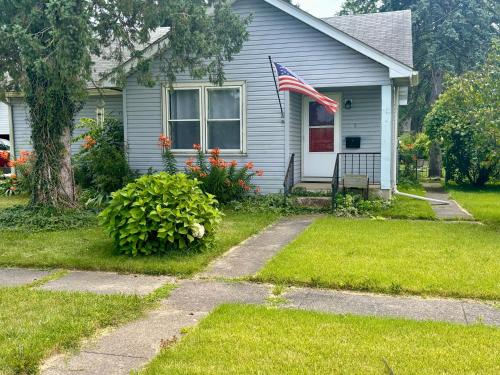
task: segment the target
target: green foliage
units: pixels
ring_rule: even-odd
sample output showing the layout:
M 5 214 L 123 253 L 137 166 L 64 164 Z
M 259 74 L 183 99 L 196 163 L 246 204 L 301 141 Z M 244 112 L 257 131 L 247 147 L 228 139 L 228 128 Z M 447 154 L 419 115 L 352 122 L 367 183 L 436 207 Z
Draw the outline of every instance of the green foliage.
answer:
M 162 160 L 164 165 L 164 169 L 167 173 L 172 174 L 177 173 L 177 162 L 175 157 L 171 149 L 172 142 L 170 138 L 162 134 L 159 138 L 159 144 L 162 150 Z
M 498 177 L 500 157 L 499 153 L 500 147 L 500 42 L 495 42 L 487 62 L 480 70 L 450 79 L 448 87 L 435 104 L 425 120 L 426 131 L 431 138 L 439 142 L 444 154 L 444 162 L 447 179 L 451 179 L 459 183 L 470 183 L 477 186 L 483 185 L 491 178 Z
M 97 220 L 95 214 L 89 211 L 77 209 L 61 209 L 43 206 L 18 206 L 8 207 L 0 210 L 0 229 L 10 229 L 34 232 L 41 231 L 47 231 L 64 230 L 91 226 L 96 224 Z
M 337 205 L 334 214 L 339 217 L 353 217 L 370 216 L 373 212 L 382 210 L 390 207 L 391 203 L 392 202 L 377 198 L 367 200 L 363 199 L 363 197 L 358 194 L 338 194 L 336 197 L 336 201 Z
M 15 178 L 3 176 L 0 176 L 0 195 L 11 196 L 20 194 L 17 187 L 17 181 Z
M 184 174 L 171 175 L 163 172 L 156 175 L 146 175 L 129 184 L 122 189 L 112 194 L 112 199 L 109 205 L 100 215 L 101 223 L 113 239 L 117 250 L 130 256 L 160 254 L 166 254 L 169 250 L 198 248 L 208 245 L 220 220 L 221 215 L 216 206 L 217 202 L 212 195 L 204 193 L 200 188 L 200 182 L 190 179 Z
M 78 127 L 88 130 L 86 132 L 75 139 L 75 141 L 84 139 L 84 143 L 80 152 L 74 156 L 73 163 L 75 175 L 75 181 L 82 189 L 94 192 L 93 196 L 88 197 L 86 202 L 90 205 L 95 206 L 100 206 L 107 201 L 111 193 L 121 188 L 135 177 L 134 173 L 130 169 L 127 162 L 124 149 L 124 139 L 123 126 L 120 120 L 108 117 L 104 121 L 102 126 L 98 124 L 95 119 L 82 119 Z M 87 197 L 89 192 L 86 193 Z
M 484 62 L 492 38 L 498 35 L 498 2 L 494 0 L 450 0 L 444 1 L 410 0 L 346 0 L 340 14 L 354 14 L 405 10 L 408 9 L 412 11 L 414 58 L 415 69 L 419 71 L 420 84 L 412 88 L 408 107 L 404 116 L 412 118 L 412 123 L 417 129 L 421 129 L 425 116 L 429 111 L 432 104 L 442 91 L 443 78 L 446 73 L 461 74 L 480 65 Z
M 264 172 L 261 170 L 254 170 L 253 162 L 249 162 L 239 169 L 238 164 L 235 160 L 227 162 L 220 157 L 220 149 L 213 149 L 207 163 L 204 153 L 199 145 L 194 145 L 197 152 L 197 160 L 189 159 L 186 163 L 186 172 L 189 176 L 202 182 L 201 188 L 204 191 L 215 196 L 219 202 L 226 203 L 241 199 L 251 193 L 259 193 L 260 189 L 255 187 L 252 183 L 253 176 L 262 176 Z
M 53 206 L 75 206 L 75 193 L 70 156 L 70 141 L 74 125 L 73 121 L 86 99 L 88 83 L 96 80 L 92 75 L 92 56 L 111 59 L 116 68 L 106 76 L 120 85 L 126 81 L 122 63 L 132 56 L 139 59 L 136 68 L 140 83 L 154 85 L 159 79 L 172 85 L 178 73 L 187 72 L 195 79 L 207 77 L 214 83 L 222 84 L 225 78 L 223 65 L 239 52 L 248 36 L 246 28 L 251 19 L 243 19 L 233 12 L 230 4 L 225 0 L 196 1 L 176 0 L 142 1 L 138 0 L 90 1 L 59 0 L 53 1 L 24 0 L 20 1 L 0 0 L 0 99 L 7 92 L 21 92 L 28 106 L 33 148 L 36 155 L 33 172 L 35 183 L 33 187 L 32 200 L 34 204 L 40 203 Z M 153 78 L 151 71 L 152 57 L 145 58 L 142 51 L 137 51 L 135 47 L 148 45 L 151 32 L 162 26 L 170 27 L 168 41 L 158 52 L 161 58 L 160 75 Z
M 400 180 L 412 181 L 416 181 L 417 177 L 417 160 L 428 160 L 429 156 L 430 142 L 428 135 L 424 133 L 420 133 L 416 134 L 405 134 L 399 138 L 399 153 L 400 163 L 402 164 L 402 168 L 400 168 Z
M 342 8 L 338 15 L 351 15 L 371 13 L 377 12 L 379 9 L 377 0 L 347 0 L 342 4 Z

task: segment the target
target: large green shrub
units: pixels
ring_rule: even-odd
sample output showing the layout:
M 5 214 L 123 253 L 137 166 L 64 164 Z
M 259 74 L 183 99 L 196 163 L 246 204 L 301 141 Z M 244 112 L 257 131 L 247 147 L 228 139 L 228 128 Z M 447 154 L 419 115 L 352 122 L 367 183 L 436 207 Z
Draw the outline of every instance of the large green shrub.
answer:
M 462 76 L 451 79 L 446 90 L 439 98 L 426 118 L 425 123 L 426 130 L 431 138 L 439 143 L 443 151 L 443 160 L 446 171 L 446 177 L 459 183 L 470 183 L 477 186 L 484 185 L 489 179 L 499 177 L 500 125 L 500 43 L 496 42 L 493 47 L 487 62 L 480 70 L 466 73 Z
M 171 175 L 165 172 L 154 175 L 146 175 L 129 184 L 122 189 L 112 194 L 112 199 L 107 207 L 100 215 L 100 221 L 114 240 L 116 248 L 121 252 L 132 256 L 158 254 L 163 254 L 172 249 L 191 249 L 205 246 L 211 238 L 220 220 L 221 214 L 216 207 L 217 202 L 212 195 L 204 193 L 199 187 L 200 182 L 189 178 L 184 174 Z
M 102 126 L 97 123 L 95 119 L 82 119 L 78 127 L 86 128 L 86 132 L 75 139 L 84 141 L 81 151 L 75 155 L 73 162 L 75 174 L 75 182 L 84 190 L 90 190 L 95 199 L 90 198 L 87 203 L 99 201 L 106 201 L 111 193 L 121 188 L 135 177 L 128 165 L 125 154 L 124 145 L 124 137 L 123 126 L 120 120 L 110 117 L 106 117 Z M 88 197 L 89 193 L 84 195 Z

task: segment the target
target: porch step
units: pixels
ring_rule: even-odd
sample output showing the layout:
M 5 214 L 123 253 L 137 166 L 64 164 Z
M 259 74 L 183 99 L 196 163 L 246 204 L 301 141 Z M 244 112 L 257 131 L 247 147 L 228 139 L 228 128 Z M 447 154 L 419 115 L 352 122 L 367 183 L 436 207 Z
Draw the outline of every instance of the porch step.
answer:
M 298 197 L 297 199 L 297 203 L 298 205 L 303 207 L 318 208 L 327 208 L 331 207 L 332 201 L 331 197 Z
M 329 182 L 302 182 L 295 185 L 294 184 L 293 190 L 305 190 L 306 192 L 319 193 L 331 193 L 332 191 L 331 183 Z

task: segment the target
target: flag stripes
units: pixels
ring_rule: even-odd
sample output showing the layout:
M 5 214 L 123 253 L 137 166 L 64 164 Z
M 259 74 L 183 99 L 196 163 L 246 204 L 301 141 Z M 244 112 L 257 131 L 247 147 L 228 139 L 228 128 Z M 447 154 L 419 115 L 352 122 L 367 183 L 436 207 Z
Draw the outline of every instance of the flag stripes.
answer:
M 323 106 L 330 112 L 333 113 L 337 112 L 338 108 L 338 102 L 320 93 L 301 79 L 291 71 L 280 64 L 274 63 L 275 66 L 278 73 L 279 91 L 289 91 L 301 94 L 311 98 Z

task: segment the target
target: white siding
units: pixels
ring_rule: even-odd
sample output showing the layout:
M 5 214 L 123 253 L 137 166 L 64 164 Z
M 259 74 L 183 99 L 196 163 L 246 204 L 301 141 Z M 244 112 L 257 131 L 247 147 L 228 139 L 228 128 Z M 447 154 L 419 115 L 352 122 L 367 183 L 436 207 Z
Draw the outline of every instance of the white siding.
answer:
M 253 14 L 253 20 L 249 28 L 250 38 L 238 56 L 231 62 L 226 65 L 226 76 L 228 81 L 243 80 L 247 81 L 247 153 L 235 159 L 242 161 L 253 160 L 256 167 L 265 169 L 265 175 L 255 181 L 267 192 L 276 192 L 281 190 L 285 171 L 285 143 L 284 128 L 267 55 L 272 55 L 275 60 L 284 64 L 312 84 L 319 87 L 378 86 L 389 83 L 388 69 L 277 9 L 259 0 L 240 0 L 234 4 L 234 9 L 241 15 Z M 126 90 L 129 158 L 132 168 L 145 171 L 150 167 L 161 169 L 161 156 L 156 142 L 162 129 L 161 85 L 150 88 L 143 87 L 137 84 L 136 76 L 131 76 L 128 81 Z M 298 140 L 296 132 L 290 131 L 290 140 L 290 153 Z M 180 83 L 190 81 L 189 77 L 183 75 L 177 78 Z M 298 115 L 295 111 L 292 117 Z M 296 168 L 300 165 L 300 158 Z M 179 158 L 181 164 L 183 159 Z
M 8 108 L 6 104 L 2 102 L 0 102 L 0 135 L 9 135 L 9 131 L 8 112 Z

